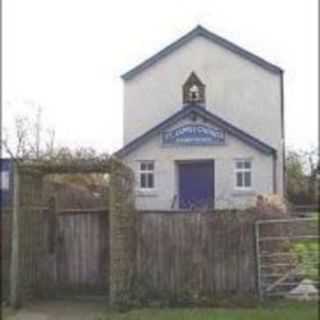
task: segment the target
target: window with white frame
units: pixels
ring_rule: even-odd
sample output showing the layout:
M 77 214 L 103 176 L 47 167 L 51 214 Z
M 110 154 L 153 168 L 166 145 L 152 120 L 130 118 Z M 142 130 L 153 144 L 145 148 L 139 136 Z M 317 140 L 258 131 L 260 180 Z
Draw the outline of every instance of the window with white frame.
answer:
M 252 186 L 252 161 L 248 159 L 240 159 L 235 161 L 235 185 L 236 189 L 250 189 Z
M 154 161 L 141 161 L 139 165 L 139 185 L 140 189 L 146 190 L 150 189 L 154 189 Z

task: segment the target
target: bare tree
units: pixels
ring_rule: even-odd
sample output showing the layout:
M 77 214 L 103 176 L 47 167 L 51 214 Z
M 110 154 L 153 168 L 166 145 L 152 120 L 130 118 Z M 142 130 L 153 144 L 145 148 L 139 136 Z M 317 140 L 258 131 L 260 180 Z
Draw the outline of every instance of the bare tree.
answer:
M 12 130 L 5 130 L 3 138 L 1 142 L 1 148 L 15 160 L 24 159 L 32 160 L 49 158 L 54 154 L 55 144 L 55 130 L 52 128 L 44 128 L 42 121 L 42 109 L 39 105 L 34 117 L 18 116 L 14 119 L 14 125 Z
M 287 175 L 287 190 L 288 200 L 293 203 L 300 204 L 316 203 L 318 194 L 317 191 L 317 168 L 319 161 L 319 154 L 317 148 L 311 147 L 307 149 L 299 150 L 289 149 L 287 153 L 286 171 Z
M 79 148 L 74 150 L 68 147 L 63 146 L 57 147 L 55 143 L 56 133 L 54 129 L 46 127 L 43 123 L 42 108 L 38 106 L 35 113 L 29 117 L 21 116 L 17 116 L 14 120 L 13 130 L 5 132 L 4 138 L 0 144 L 9 156 L 16 161 L 33 160 L 42 160 L 54 163 L 75 163 L 85 161 L 97 163 L 109 158 L 108 153 L 97 153 L 93 148 Z M 102 188 L 107 186 L 108 182 L 108 177 L 100 174 L 80 174 L 57 174 L 46 177 L 46 181 L 58 184 L 65 187 L 68 185 L 81 187 L 86 189 L 88 193 L 94 194 Z

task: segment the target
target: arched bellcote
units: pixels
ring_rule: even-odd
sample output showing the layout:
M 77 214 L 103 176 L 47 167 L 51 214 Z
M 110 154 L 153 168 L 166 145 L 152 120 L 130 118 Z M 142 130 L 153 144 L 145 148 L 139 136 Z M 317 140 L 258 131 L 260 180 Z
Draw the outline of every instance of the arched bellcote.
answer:
M 205 104 L 205 86 L 194 72 L 191 72 L 190 76 L 188 78 L 183 85 L 183 103 L 184 105 L 193 104 Z

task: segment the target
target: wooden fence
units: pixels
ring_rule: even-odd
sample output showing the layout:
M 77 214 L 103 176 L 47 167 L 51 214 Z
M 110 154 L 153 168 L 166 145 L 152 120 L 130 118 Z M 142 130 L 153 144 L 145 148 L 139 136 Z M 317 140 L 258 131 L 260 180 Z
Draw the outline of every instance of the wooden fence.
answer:
M 61 296 L 66 294 L 101 295 L 108 295 L 109 253 L 109 240 L 108 213 L 106 208 L 74 210 L 66 210 L 53 212 L 46 208 L 40 208 L 22 207 L 19 222 L 19 262 L 18 266 L 19 274 L 19 294 L 26 300 L 35 296 L 40 297 Z M 12 210 L 7 210 L 2 213 L 1 226 L 1 243 L 2 249 L 1 256 L 2 278 L 2 301 L 8 299 L 10 294 L 10 281 L 12 245 Z M 56 220 L 51 219 L 50 214 L 52 214 Z
M 12 214 L 11 209 L 2 209 L 1 224 L 1 296 L 2 300 L 6 300 L 9 296 L 10 276 L 11 242 L 11 222 Z
M 185 292 L 202 293 L 213 295 L 226 294 L 256 294 L 256 271 L 254 223 L 249 221 L 245 222 L 230 218 L 226 219 L 219 214 L 211 213 L 187 213 L 179 212 L 157 213 L 139 213 L 137 266 L 138 272 L 152 288 L 175 295 Z M 230 217 L 236 216 L 230 213 Z
M 19 285 L 21 292 L 19 293 L 27 299 L 37 293 L 41 293 L 45 286 L 43 268 L 43 259 L 46 253 L 45 224 L 45 219 L 41 208 L 29 208 L 23 207 L 21 210 L 21 217 L 19 221 L 19 236 L 20 240 L 19 251 L 19 261 L 17 266 L 19 273 Z M 10 293 L 10 288 L 12 261 L 12 209 L 5 209 L 2 211 L 1 222 L 1 247 L 2 289 L 1 300 L 8 300 Z
M 41 295 L 46 292 L 45 272 L 44 274 L 43 264 L 47 251 L 47 245 L 45 229 L 46 218 L 43 212 L 43 208 L 24 207 L 21 212 L 19 232 L 20 234 L 20 244 L 19 248 L 20 252 L 19 267 L 22 295 L 27 298 L 36 295 Z
M 135 253 L 138 279 L 142 280 L 153 292 L 168 293 L 178 297 L 188 293 L 197 296 L 202 294 L 214 296 L 235 294 L 242 295 L 257 294 L 257 274 L 255 221 L 258 216 L 256 212 L 216 212 L 204 213 L 176 211 L 162 212 L 135 212 L 137 225 L 124 228 L 120 223 L 117 232 L 120 240 L 127 235 L 129 229 L 135 231 L 137 242 L 132 251 L 130 263 L 120 255 L 116 262 L 128 266 L 135 266 Z M 52 208 L 22 207 L 19 222 L 19 288 L 23 296 L 56 294 L 61 296 L 68 293 L 90 295 L 100 294 L 107 295 L 118 269 L 114 268 L 114 273 L 109 272 L 111 267 L 110 258 L 110 234 L 107 208 L 56 211 Z M 4 298 L 8 297 L 10 284 L 11 230 L 11 216 L 10 211 L 2 215 L 1 237 L 2 245 L 2 293 Z M 260 236 L 269 237 L 279 230 L 289 237 L 297 232 L 305 234 L 318 231 L 306 225 L 297 228 L 290 227 L 285 228 L 277 223 L 271 228 L 264 228 L 264 233 L 260 232 Z M 128 221 L 122 217 L 122 221 Z

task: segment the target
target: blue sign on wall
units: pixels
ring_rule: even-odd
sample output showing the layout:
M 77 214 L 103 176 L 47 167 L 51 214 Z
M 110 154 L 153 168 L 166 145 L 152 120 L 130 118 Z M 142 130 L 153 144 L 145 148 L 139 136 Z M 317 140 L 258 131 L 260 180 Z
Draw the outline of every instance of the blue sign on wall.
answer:
M 164 145 L 219 145 L 225 143 L 225 134 L 223 130 L 216 128 L 212 128 L 202 125 L 187 125 L 168 131 L 162 132 L 162 141 Z

